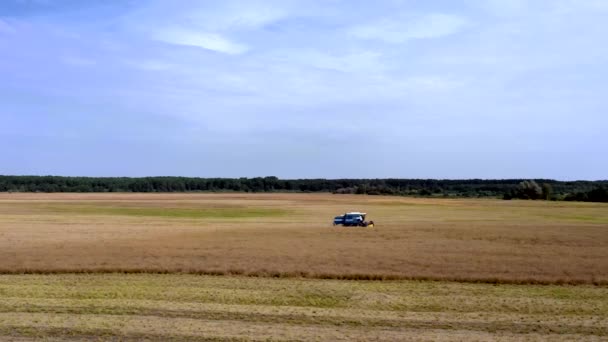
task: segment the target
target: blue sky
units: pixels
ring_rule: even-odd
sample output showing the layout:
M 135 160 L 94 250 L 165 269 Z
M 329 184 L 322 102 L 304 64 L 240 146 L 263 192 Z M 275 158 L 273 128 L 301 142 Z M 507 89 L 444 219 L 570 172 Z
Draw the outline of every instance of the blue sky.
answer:
M 608 0 L 559 0 L 363 1 L 349 0 L 257 1 L 149 0 L 117 1 L 43 0 L 1 0 L 0 9 L 0 174 L 41 174 L 95 176 L 138 176 L 159 175 L 245 177 L 273 175 L 285 178 L 397 177 L 402 178 L 515 178 L 608 179 Z

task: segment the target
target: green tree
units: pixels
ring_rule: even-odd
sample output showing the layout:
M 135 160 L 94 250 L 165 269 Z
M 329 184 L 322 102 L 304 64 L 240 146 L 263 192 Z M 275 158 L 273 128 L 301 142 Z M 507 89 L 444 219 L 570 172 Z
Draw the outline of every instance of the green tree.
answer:
M 518 186 L 515 191 L 515 198 L 526 199 L 531 199 L 533 200 L 541 198 L 543 193 L 542 188 L 533 180 L 529 180 L 531 181 L 526 181 L 520 182 Z
M 553 189 L 550 183 L 543 183 L 542 186 L 542 199 L 547 200 L 551 200 L 553 196 Z

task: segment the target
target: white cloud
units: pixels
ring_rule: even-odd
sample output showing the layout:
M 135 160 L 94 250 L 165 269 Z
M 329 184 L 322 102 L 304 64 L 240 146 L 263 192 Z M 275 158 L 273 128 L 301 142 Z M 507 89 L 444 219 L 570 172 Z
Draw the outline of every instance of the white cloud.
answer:
M 68 115 L 80 115 L 78 106 L 112 108 L 104 111 L 138 124 L 133 135 L 156 136 L 156 131 L 190 143 L 194 151 L 213 139 L 232 141 L 240 147 L 261 136 L 271 144 L 296 152 L 293 157 L 311 166 L 322 161 L 318 156 L 298 155 L 308 147 L 325 145 L 321 150 L 339 154 L 341 147 L 326 141 L 331 128 L 348 122 L 344 129 L 365 130 L 365 148 L 404 156 L 390 165 L 393 170 L 409 170 L 407 148 L 416 149 L 416 140 L 431 142 L 420 155 L 436 150 L 438 159 L 450 159 L 456 150 L 473 150 L 468 159 L 477 158 L 485 147 L 491 156 L 494 150 L 510 152 L 504 139 L 494 137 L 496 124 L 528 145 L 538 146 L 551 137 L 538 135 L 537 125 L 556 135 L 590 137 L 568 152 L 605 150 L 599 127 L 606 127 L 605 76 L 608 48 L 602 44 L 608 32 L 604 11 L 608 0 L 466 0 L 455 4 L 451 2 L 391 1 L 379 2 L 260 0 L 245 1 L 149 0 L 132 5 L 108 4 L 109 12 L 95 10 L 62 13 L 55 11 L 16 18 L 0 17 L 0 73 L 9 89 L 4 102 L 30 115 L 8 117 L 27 128 L 42 103 L 52 102 L 49 110 L 66 112 L 66 123 L 76 132 L 108 135 L 107 127 L 76 127 Z M 9 96 L 26 90 L 37 98 Z M 251 153 L 252 149 L 229 148 L 228 152 Z M 95 62 L 82 57 L 92 57 L 98 61 L 86 74 L 82 72 Z M 488 164 L 482 157 L 472 170 Z M 556 156 L 566 146 L 567 142 L 555 148 Z M 59 120 L 49 120 L 54 124 L 66 126 Z M 122 129 L 109 134 L 122 136 Z M 350 171 L 336 168 L 334 174 Z M 201 47 L 182 48 L 175 44 Z M 427 12 L 431 6 L 439 13 Z M 423 156 L 418 164 L 426 166 Z
M 228 38 L 238 36 L 243 32 L 250 32 L 287 17 L 288 13 L 283 2 L 253 1 L 244 2 L 227 0 L 219 2 L 206 2 L 195 0 L 184 0 L 179 4 L 169 1 L 152 0 L 144 6 L 124 16 L 121 21 L 127 29 L 163 42 L 172 44 L 198 47 L 229 54 L 242 54 L 250 48 L 246 45 Z
M 386 19 L 365 25 L 355 27 L 350 29 L 350 34 L 355 37 L 362 39 L 379 40 L 394 44 L 403 43 L 412 39 L 421 39 L 438 38 L 451 35 L 457 33 L 463 29 L 468 23 L 466 19 L 460 16 L 448 14 L 435 13 L 421 16 L 414 18 L 396 18 Z
M 212 31 L 247 29 L 256 29 L 284 18 L 287 16 L 287 12 L 281 9 L 277 6 L 264 5 L 258 4 L 258 5 L 239 2 L 240 3 L 225 4 L 219 8 L 214 9 L 202 8 L 191 12 L 186 15 L 187 19 L 200 26 Z
M 155 35 L 155 39 L 171 44 L 199 47 L 223 53 L 232 54 L 240 54 L 245 52 L 249 49 L 247 46 L 237 43 L 231 41 L 218 34 L 213 33 L 199 32 L 193 30 L 179 29 L 170 29 L 168 30 L 160 31 Z

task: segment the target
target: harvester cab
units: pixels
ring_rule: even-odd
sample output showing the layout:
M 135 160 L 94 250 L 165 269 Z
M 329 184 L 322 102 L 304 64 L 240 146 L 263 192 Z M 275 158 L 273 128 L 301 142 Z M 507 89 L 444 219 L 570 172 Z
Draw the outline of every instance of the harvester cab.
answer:
M 333 226 L 340 225 L 347 227 L 374 227 L 374 221 L 365 221 L 367 213 L 357 212 L 348 212 L 343 215 L 334 217 Z

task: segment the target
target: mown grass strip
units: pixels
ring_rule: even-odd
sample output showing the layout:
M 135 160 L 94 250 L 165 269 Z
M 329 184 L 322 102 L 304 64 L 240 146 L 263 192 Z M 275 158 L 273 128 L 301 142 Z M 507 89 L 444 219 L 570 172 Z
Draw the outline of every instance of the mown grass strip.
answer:
M 586 223 L 599 224 L 608 224 L 608 217 L 604 216 L 579 215 L 573 214 L 569 215 L 565 214 L 561 214 L 537 214 L 534 216 L 540 217 L 547 220 L 551 220 L 559 222 L 567 221 L 574 222 Z
M 56 213 L 69 214 L 96 215 L 121 216 L 150 217 L 175 218 L 184 219 L 199 219 L 212 218 L 227 219 L 250 218 L 279 217 L 287 215 L 289 211 L 284 209 L 276 208 L 249 208 L 241 207 L 197 208 L 176 208 L 134 207 L 117 207 L 95 206 L 66 205 L 64 206 L 45 206 L 45 210 Z
M 318 325 L 344 327 L 358 327 L 418 329 L 463 330 L 495 333 L 500 332 L 507 332 L 517 334 L 539 333 L 544 334 L 572 334 L 596 336 L 608 336 L 608 327 L 600 326 L 589 326 L 569 324 L 552 324 L 498 321 L 490 322 L 475 322 L 454 320 L 446 321 L 437 320 L 387 319 L 376 319 L 372 318 L 360 319 L 349 317 L 323 316 L 314 316 L 288 313 L 284 314 L 246 313 L 206 310 L 189 311 L 140 308 L 135 307 L 71 306 L 38 306 L 16 307 L 0 305 L 0 312 L 94 315 L 142 316 L 168 318 L 187 318 L 204 320 L 233 321 L 260 323 L 298 325 Z

